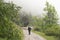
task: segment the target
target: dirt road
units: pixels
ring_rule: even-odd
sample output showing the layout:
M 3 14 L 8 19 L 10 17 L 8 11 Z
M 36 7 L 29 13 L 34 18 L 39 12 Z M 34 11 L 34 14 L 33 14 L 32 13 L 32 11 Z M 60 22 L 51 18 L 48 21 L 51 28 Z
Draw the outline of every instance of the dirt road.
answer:
M 23 29 L 24 34 L 24 38 L 26 39 L 23 40 L 47 40 L 42 37 L 32 32 L 31 31 L 31 35 L 28 34 L 28 30 L 27 29 Z

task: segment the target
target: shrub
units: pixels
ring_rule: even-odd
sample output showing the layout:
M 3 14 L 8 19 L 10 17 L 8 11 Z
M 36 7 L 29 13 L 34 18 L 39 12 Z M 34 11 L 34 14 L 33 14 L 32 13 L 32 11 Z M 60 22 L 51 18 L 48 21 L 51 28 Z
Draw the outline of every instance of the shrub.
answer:
M 60 36 L 60 27 L 50 27 L 52 28 L 48 28 L 45 30 L 45 34 L 51 36 Z
M 21 28 L 20 29 L 17 25 L 10 21 L 4 20 L 3 25 L 1 23 L 0 28 L 0 38 L 7 38 L 7 40 L 22 40 L 23 34 Z

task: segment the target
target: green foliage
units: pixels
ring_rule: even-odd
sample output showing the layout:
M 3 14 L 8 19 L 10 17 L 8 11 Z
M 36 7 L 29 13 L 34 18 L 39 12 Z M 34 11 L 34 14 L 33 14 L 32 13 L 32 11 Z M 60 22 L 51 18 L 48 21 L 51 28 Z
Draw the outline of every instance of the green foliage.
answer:
M 36 17 L 32 17 L 33 19 L 32 24 L 31 22 L 32 26 L 34 26 L 34 30 L 38 31 L 42 31 L 43 27 L 43 19 L 40 17 L 34 16 Z
M 28 14 L 24 12 L 20 14 L 20 22 L 21 26 L 26 27 L 28 27 L 26 26 L 31 24 L 31 16 L 32 18 L 31 14 Z
M 54 25 L 57 25 L 58 18 L 57 17 L 57 13 L 54 7 L 47 2 L 46 5 L 45 11 L 47 11 L 47 13 L 44 19 L 45 25 L 46 26 L 50 27 Z
M 57 13 L 54 7 L 47 2 L 46 4 L 46 8 L 43 10 L 47 11 L 47 13 L 44 19 L 43 19 L 45 23 L 44 24 L 44 32 L 48 35 L 58 36 L 60 32 L 59 31 L 60 28 L 59 27 L 57 23 L 58 23 L 58 20 Z
M 16 18 L 17 15 L 19 10 L 19 7 L 12 3 L 6 3 L 1 0 L 0 1 L 0 38 L 4 38 L 2 40 L 4 39 L 9 40 L 22 40 L 23 34 L 21 28 L 19 27 L 14 23 L 13 23 L 12 19 L 15 18 Z
M 22 40 L 22 36 L 23 38 L 22 34 L 23 35 L 20 27 L 19 29 L 18 26 L 10 21 L 8 22 L 6 19 L 5 21 L 5 25 L 1 26 L 3 28 L 0 28 L 0 37 L 5 38 L 7 38 L 7 40 Z M 7 22 L 7 23 L 6 24 L 6 22 Z
M 52 36 L 56 36 L 59 37 L 60 35 L 60 27 L 58 27 L 54 26 L 54 27 L 49 28 L 45 30 L 45 34 Z

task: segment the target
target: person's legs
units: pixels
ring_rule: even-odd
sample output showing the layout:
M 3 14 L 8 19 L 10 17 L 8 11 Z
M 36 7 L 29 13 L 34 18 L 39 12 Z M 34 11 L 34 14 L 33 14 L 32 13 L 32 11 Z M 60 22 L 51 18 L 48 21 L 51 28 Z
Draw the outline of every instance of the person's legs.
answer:
M 31 30 L 29 30 L 29 36 L 31 34 Z
M 30 29 L 29 31 L 29 36 L 30 34 Z
M 30 34 L 30 30 L 28 30 L 29 36 Z
M 29 35 L 29 31 L 28 29 L 28 33 Z

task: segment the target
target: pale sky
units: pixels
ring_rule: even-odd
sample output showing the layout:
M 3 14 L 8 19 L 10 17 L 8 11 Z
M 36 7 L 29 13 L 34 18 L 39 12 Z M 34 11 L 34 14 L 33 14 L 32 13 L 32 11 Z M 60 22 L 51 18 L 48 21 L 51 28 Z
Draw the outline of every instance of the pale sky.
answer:
M 45 6 L 46 0 L 5 0 L 6 2 L 13 1 L 13 3 L 15 3 L 17 5 L 21 6 L 23 11 L 27 11 L 28 13 L 32 13 L 34 15 L 41 15 L 43 12 L 43 10 Z M 57 12 L 59 16 L 60 19 L 60 0 L 47 0 L 51 5 L 55 6 Z

